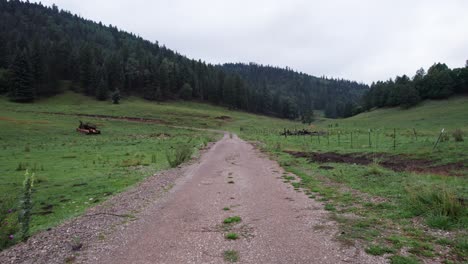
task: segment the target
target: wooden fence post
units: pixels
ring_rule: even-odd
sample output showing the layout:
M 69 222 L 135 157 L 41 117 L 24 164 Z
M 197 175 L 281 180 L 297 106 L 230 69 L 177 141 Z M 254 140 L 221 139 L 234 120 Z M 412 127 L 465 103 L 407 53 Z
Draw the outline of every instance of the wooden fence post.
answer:
M 370 148 L 371 146 L 371 129 L 369 129 L 368 132 L 368 144 Z
M 441 138 L 441 137 L 443 134 L 445 130 L 444 128 L 443 128 L 440 133 L 436 142 L 435 145 L 434 145 L 432 150 L 434 150 L 437 146 Z

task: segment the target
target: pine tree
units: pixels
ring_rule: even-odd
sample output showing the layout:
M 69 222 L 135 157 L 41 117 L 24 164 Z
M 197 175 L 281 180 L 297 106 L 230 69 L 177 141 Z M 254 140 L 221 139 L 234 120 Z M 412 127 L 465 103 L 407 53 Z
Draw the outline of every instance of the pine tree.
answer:
M 10 93 L 10 97 L 12 101 L 19 102 L 32 102 L 35 98 L 35 94 L 32 77 L 32 74 L 27 55 L 25 51 L 20 51 L 16 56 L 13 63 L 11 68 L 12 76 L 12 89 Z
M 80 83 L 83 89 L 85 94 L 89 95 L 93 95 L 94 93 L 94 86 L 95 70 L 96 70 L 94 66 L 93 57 L 91 48 L 89 45 L 85 45 L 80 51 L 79 65 L 80 73 Z
M 180 91 L 180 98 L 186 100 L 190 100 L 192 98 L 192 94 L 193 90 L 190 84 L 186 83 L 182 86 L 182 87 Z
M 113 92 L 112 97 L 113 104 L 119 104 L 121 99 L 120 91 L 117 89 Z
M 101 101 L 103 101 L 107 100 L 108 96 L 108 91 L 107 82 L 102 78 L 101 78 L 97 87 L 96 96 L 97 99 Z

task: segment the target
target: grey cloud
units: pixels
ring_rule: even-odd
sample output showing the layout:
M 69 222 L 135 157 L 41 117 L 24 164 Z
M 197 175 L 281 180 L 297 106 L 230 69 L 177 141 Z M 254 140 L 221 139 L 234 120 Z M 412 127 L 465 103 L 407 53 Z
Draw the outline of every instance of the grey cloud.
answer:
M 42 0 L 45 5 L 56 3 L 59 7 L 93 20 L 115 25 L 122 29 L 132 32 L 152 41 L 157 41 L 189 57 L 213 63 L 236 62 L 254 62 L 278 66 L 287 66 L 313 75 L 346 78 L 368 83 L 404 74 L 412 75 L 419 67 L 428 67 L 435 62 L 445 62 L 451 67 L 461 67 L 468 58 L 468 15 L 468 1 L 458 0 L 416 0 L 412 1 L 394 0 L 334 0 L 328 1 L 284 0 L 249 0 L 226 1 L 216 0 L 163 0 L 155 1 L 133 0 Z

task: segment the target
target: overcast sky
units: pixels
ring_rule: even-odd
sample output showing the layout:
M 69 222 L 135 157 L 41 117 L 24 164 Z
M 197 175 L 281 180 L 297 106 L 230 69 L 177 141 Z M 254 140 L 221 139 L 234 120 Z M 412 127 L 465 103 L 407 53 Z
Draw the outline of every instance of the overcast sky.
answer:
M 325 1 L 303 0 L 100 0 L 41 0 L 46 5 L 56 4 L 61 8 L 86 18 L 117 26 L 121 29 L 132 32 L 151 41 L 156 41 L 191 58 L 200 59 L 212 63 L 239 62 L 253 62 L 283 67 L 287 66 L 312 75 L 345 78 L 368 83 L 404 74 L 412 75 L 420 67 L 427 68 L 435 62 L 445 62 L 451 67 L 463 67 L 468 57 L 468 0 L 329 0 Z

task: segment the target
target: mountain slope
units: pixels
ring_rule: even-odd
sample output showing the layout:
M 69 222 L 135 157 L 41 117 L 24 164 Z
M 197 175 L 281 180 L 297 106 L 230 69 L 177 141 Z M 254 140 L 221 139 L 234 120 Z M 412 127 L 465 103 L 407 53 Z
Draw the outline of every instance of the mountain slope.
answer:
M 67 11 L 60 10 L 57 6 L 47 7 L 40 4 L 18 1 L 0 0 L 0 93 L 8 93 L 12 101 L 30 102 L 40 97 L 46 97 L 60 92 L 59 80 L 72 80 L 74 90 L 101 100 L 107 100 L 110 95 L 118 92 L 127 95 L 137 95 L 146 99 L 160 101 L 172 99 L 200 100 L 244 110 L 289 118 L 295 118 L 308 115 L 312 107 L 318 108 L 333 107 L 334 115 L 340 115 L 341 111 L 335 111 L 338 106 L 353 102 L 356 98 L 350 94 L 358 94 L 366 87 L 350 82 L 315 78 L 283 69 L 276 69 L 280 74 L 283 82 L 279 84 L 275 73 L 264 74 L 253 64 L 240 71 L 228 66 L 219 67 L 185 57 L 161 45 L 147 41 L 133 34 L 122 31 L 111 25 L 107 26 L 82 18 Z M 263 81 L 255 81 L 246 71 L 259 74 L 257 78 L 266 79 L 266 88 Z

